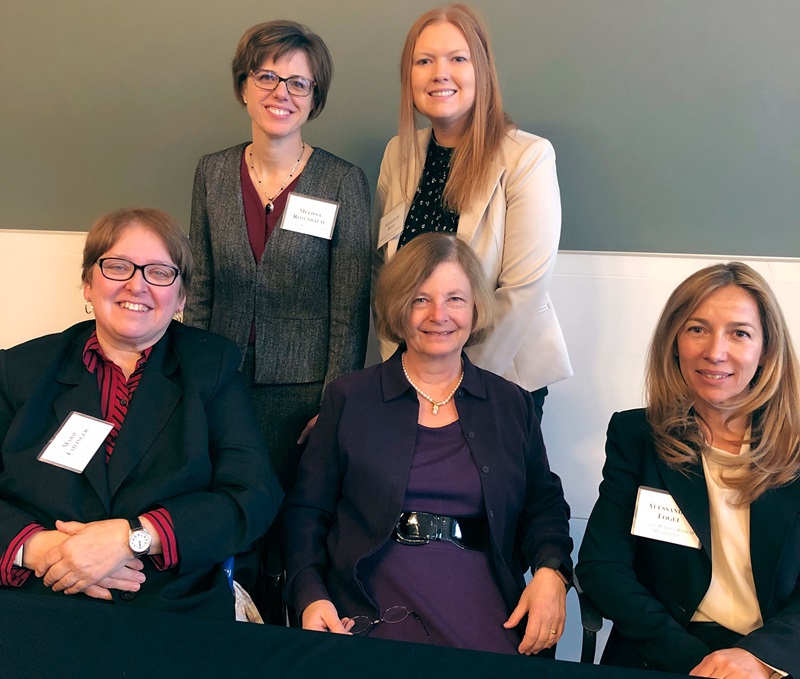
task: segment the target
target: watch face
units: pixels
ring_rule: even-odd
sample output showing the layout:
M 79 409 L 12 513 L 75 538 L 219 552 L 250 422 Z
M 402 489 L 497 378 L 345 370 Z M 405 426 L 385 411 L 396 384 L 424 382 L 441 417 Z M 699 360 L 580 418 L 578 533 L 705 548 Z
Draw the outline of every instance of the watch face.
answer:
M 131 533 L 129 539 L 129 547 L 136 553 L 144 553 L 149 549 L 151 542 L 151 536 L 145 530 L 138 530 Z

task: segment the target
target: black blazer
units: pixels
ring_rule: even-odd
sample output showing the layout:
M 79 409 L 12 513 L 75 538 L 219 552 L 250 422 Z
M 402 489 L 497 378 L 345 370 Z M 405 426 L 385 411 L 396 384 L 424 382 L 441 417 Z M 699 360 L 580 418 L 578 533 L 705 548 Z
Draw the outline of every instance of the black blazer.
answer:
M 707 590 L 711 579 L 711 535 L 707 489 L 701 463 L 685 474 L 668 467 L 657 457 L 644 409 L 616 413 L 609 424 L 605 463 L 599 498 L 592 512 L 580 552 L 577 573 L 583 588 L 614 626 L 603 660 L 639 657 L 652 669 L 689 672 L 711 649 L 685 630 Z M 756 590 L 764 625 L 735 643 L 763 661 L 798 678 L 800 672 L 800 480 L 787 486 L 767 492 L 751 505 L 751 559 Z M 669 491 L 702 542 L 700 550 L 630 535 L 637 490 L 640 485 Z
M 173 519 L 180 559 L 178 567 L 158 572 L 148 558 L 144 558 L 146 580 L 137 596 L 124 602 L 114 591 L 116 603 L 171 610 L 190 610 L 228 619 L 233 617 L 233 599 L 218 563 L 246 547 L 267 529 L 283 497 L 268 462 L 265 446 L 237 370 L 241 358 L 234 344 L 220 337 L 173 322 L 162 339 L 154 345 L 108 464 L 101 448 L 81 475 L 36 460 L 37 455 L 72 410 L 101 418 L 98 379 L 83 366 L 82 351 L 95 323 L 90 321 L 0 352 L 0 554 L 23 527 L 35 521 L 52 530 L 56 519 L 86 521 L 133 517 L 159 506 L 167 509 Z M 36 592 L 54 594 L 32 575 L 22 587 Z

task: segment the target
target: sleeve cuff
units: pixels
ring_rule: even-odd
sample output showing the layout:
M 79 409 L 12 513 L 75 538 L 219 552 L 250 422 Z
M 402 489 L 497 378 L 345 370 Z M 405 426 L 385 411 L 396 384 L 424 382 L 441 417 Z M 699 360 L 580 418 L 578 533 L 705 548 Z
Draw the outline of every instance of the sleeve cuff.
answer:
M 11 542 L 5 552 L 0 559 L 0 585 L 18 587 L 22 585 L 32 573 L 30 569 L 19 567 L 14 565 L 15 559 L 20 549 L 29 538 L 45 529 L 40 524 L 32 523 L 23 528 Z
M 149 512 L 146 512 L 143 516 L 150 520 L 158 534 L 162 548 L 162 553 L 157 555 L 151 555 L 150 557 L 156 569 L 161 571 L 170 569 L 178 565 L 179 561 L 179 556 L 177 542 L 175 535 L 173 522 L 169 513 L 165 508 L 159 508 Z

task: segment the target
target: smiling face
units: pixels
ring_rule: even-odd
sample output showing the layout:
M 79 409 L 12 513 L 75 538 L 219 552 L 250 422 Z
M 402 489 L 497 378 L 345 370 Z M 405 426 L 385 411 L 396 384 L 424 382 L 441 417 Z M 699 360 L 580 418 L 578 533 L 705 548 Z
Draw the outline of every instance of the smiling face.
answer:
M 448 22 L 439 22 L 428 25 L 420 34 L 413 49 L 411 76 L 411 84 L 415 108 L 431 121 L 439 142 L 452 146 L 463 131 L 467 118 L 475 104 L 475 71 L 467 41 L 460 29 Z
M 439 359 L 459 359 L 461 351 L 469 338 L 473 326 L 474 308 L 472 289 L 468 277 L 457 262 L 443 262 L 436 267 L 431 275 L 420 286 L 411 305 L 405 338 L 409 353 Z
M 267 91 L 256 87 L 251 76 L 245 79 L 242 93 L 252 122 L 254 139 L 262 134 L 271 139 L 289 139 L 293 137 L 300 138 L 301 127 L 307 120 L 312 109 L 314 97 L 313 93 L 304 97 L 288 94 L 286 82 L 280 82 L 275 90 Z M 260 65 L 258 70 L 269 70 L 284 78 L 295 76 L 301 76 L 310 80 L 315 80 L 306 56 L 303 52 L 295 51 L 276 60 L 268 58 Z
M 695 410 L 707 420 L 712 419 L 719 406 L 723 406 L 748 391 L 760 363 L 763 352 L 763 332 L 758 306 L 753 297 L 741 287 L 729 285 L 717 290 L 695 309 L 679 331 L 677 339 L 678 357 L 683 378 L 695 395 Z
M 156 343 L 164 334 L 175 313 L 183 309 L 185 298 L 179 277 L 172 285 L 164 287 L 151 285 L 145 281 L 141 270 L 137 270 L 129 281 L 115 281 L 107 279 L 101 271 L 99 265 L 92 266 L 90 282 L 84 284 L 84 298 L 93 304 L 98 339 L 106 354 L 110 355 L 115 351 L 140 351 Z M 140 265 L 155 263 L 175 266 L 161 238 L 148 228 L 135 222 L 125 228 L 117 241 L 102 257 L 113 257 L 125 259 Z

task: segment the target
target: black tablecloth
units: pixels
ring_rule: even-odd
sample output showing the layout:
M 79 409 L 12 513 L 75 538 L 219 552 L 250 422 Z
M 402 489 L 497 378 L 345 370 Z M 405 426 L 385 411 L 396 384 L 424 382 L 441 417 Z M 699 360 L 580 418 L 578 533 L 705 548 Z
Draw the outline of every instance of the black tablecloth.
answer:
M 0 676 L 4 679 L 78 679 L 152 676 L 158 679 L 205 677 L 329 679 L 344 677 L 348 679 L 440 679 L 448 676 L 463 679 L 495 679 L 502 677 L 556 679 L 665 679 L 680 675 L 635 671 L 529 657 L 501 655 L 310 632 L 294 629 L 204 619 L 186 615 L 161 613 L 78 599 L 48 597 L 2 588 L 0 592 Z

